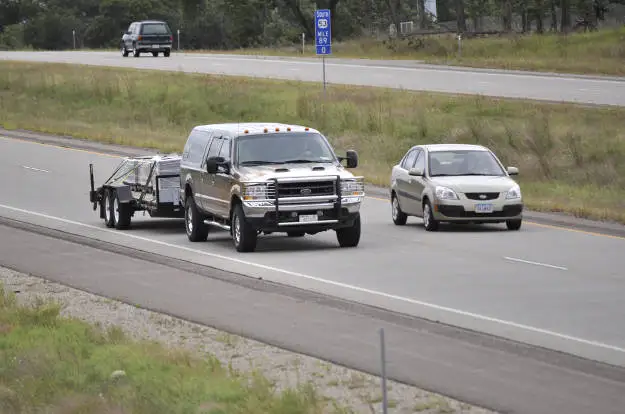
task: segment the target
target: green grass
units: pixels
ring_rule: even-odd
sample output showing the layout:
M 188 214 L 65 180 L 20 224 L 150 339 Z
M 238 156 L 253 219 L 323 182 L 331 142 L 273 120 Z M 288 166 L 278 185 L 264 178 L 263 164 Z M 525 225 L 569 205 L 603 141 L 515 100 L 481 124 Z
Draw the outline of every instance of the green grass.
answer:
M 570 34 L 566 36 L 559 34 L 490 36 L 463 40 L 461 56 L 458 52 L 458 42 L 454 34 L 420 36 L 412 39 L 390 40 L 379 40 L 368 38 L 333 43 L 333 57 L 381 59 L 410 59 L 421 60 L 427 63 L 459 65 L 473 67 L 562 72 L 588 74 L 625 75 L 625 26 L 617 29 L 606 29 L 595 32 Z M 302 56 L 301 44 L 285 47 L 257 49 L 245 49 L 228 51 L 234 53 L 291 56 Z M 313 45 L 306 45 L 304 56 L 316 56 Z
M 208 414 L 242 413 L 313 414 L 332 412 L 322 397 L 309 385 L 277 393 L 266 379 L 258 375 L 246 375 L 223 368 L 213 357 L 203 359 L 183 351 L 166 348 L 156 343 L 130 341 L 119 328 L 101 330 L 81 321 L 59 317 L 60 305 L 53 303 L 38 302 L 31 306 L 18 305 L 13 294 L 5 292 L 0 282 L 0 412 L 4 414 L 50 413 L 77 414 L 120 414 L 124 413 L 149 414 L 203 413 Z M 126 375 L 118 377 L 110 374 L 122 369 Z M 335 412 L 343 412 L 339 406 Z
M 544 211 L 563 211 L 582 217 L 617 220 L 625 224 L 625 108 L 585 108 L 572 105 L 489 99 L 483 97 L 442 95 L 360 87 L 330 86 L 325 97 L 320 85 L 278 81 L 68 65 L 2 62 L 0 66 L 0 124 L 7 128 L 20 128 L 87 138 L 103 142 L 123 144 L 180 152 L 193 125 L 221 122 L 265 120 L 306 124 L 320 129 L 329 139 L 338 152 L 353 148 L 359 152 L 361 160 L 357 173 L 364 175 L 369 183 L 387 185 L 391 168 L 413 144 L 434 142 L 478 143 L 486 145 L 495 151 L 505 164 L 519 167 L 524 198 L 529 208 Z

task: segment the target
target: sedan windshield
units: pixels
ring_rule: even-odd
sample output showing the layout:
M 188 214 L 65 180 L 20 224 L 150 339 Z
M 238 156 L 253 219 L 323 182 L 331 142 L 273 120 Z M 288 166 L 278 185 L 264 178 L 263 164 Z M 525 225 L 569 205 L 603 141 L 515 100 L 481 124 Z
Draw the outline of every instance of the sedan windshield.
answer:
M 271 164 L 300 163 L 330 163 L 336 160 L 332 151 L 323 137 L 316 133 L 280 133 L 274 134 L 243 136 L 237 139 L 237 161 L 239 165 L 245 166 Z
M 453 151 L 434 151 L 429 153 L 429 175 L 433 177 L 438 176 L 504 176 L 505 174 L 500 165 L 492 154 L 488 151 L 462 150 L 457 150 Z

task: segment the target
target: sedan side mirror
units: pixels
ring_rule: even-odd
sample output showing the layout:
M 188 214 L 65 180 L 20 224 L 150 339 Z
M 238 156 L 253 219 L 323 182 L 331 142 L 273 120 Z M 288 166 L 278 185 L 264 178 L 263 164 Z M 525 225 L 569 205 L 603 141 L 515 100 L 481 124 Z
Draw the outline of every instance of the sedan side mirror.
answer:
M 225 161 L 223 157 L 211 157 L 207 159 L 206 164 L 206 169 L 209 174 L 216 174 L 218 171 L 218 167 L 224 165 Z
M 345 158 L 347 161 L 346 168 L 356 168 L 358 165 L 358 155 L 356 151 L 354 150 L 348 150 L 346 153 L 346 158 Z
M 409 171 L 409 175 L 412 176 L 417 176 L 421 177 L 424 176 L 424 173 L 422 169 L 418 168 L 411 168 Z
M 513 175 L 518 175 L 519 173 L 519 172 L 518 168 L 509 166 L 507 169 L 507 173 L 512 176 Z

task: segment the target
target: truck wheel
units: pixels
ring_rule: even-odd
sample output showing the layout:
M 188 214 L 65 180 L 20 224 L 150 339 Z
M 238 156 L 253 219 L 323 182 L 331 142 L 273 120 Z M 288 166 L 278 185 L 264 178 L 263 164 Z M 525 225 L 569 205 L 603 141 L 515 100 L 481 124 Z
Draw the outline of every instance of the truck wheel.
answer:
M 132 213 L 131 207 L 129 203 L 121 203 L 118 196 L 117 192 L 113 192 L 113 215 L 114 225 L 117 230 L 126 229 L 130 226 Z
M 255 250 L 257 242 L 257 231 L 246 221 L 243 210 L 240 204 L 236 204 L 232 216 L 232 237 L 236 250 L 240 252 L 251 252 Z
M 116 225 L 113 217 L 113 212 L 112 201 L 113 197 L 112 193 L 109 189 L 105 189 L 103 196 L 103 207 L 105 218 L 105 223 L 106 227 L 112 228 Z
M 356 247 L 359 243 L 361 232 L 360 214 L 358 214 L 352 226 L 350 227 L 338 229 L 336 231 L 337 237 L 340 247 Z
M 185 226 L 188 239 L 192 242 L 206 241 L 209 231 L 209 227 L 203 222 L 203 218 L 200 212 L 199 212 L 192 196 L 188 196 L 185 202 Z

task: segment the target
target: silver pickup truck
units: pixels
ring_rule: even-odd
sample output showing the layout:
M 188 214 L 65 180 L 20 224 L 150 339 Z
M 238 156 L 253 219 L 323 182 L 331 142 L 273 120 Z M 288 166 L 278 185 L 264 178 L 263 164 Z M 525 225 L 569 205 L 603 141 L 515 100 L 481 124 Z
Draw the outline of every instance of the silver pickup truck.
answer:
M 363 177 L 356 177 L 345 168 L 355 168 L 359 162 L 356 151 L 347 151 L 346 157 L 337 157 L 328 141 L 319 131 L 303 126 L 274 123 L 233 123 L 196 126 L 191 132 L 183 150 L 180 172 L 180 199 L 185 211 L 185 226 L 189 241 L 206 241 L 211 226 L 230 231 L 237 252 L 255 251 L 259 234 L 285 233 L 292 238 L 334 229 L 340 247 L 354 247 L 359 244 L 361 229 L 359 208 L 365 194 Z

